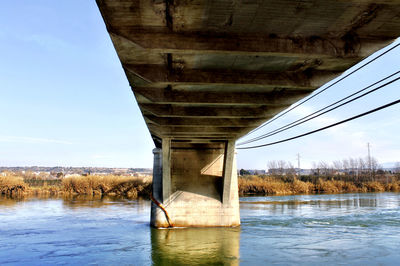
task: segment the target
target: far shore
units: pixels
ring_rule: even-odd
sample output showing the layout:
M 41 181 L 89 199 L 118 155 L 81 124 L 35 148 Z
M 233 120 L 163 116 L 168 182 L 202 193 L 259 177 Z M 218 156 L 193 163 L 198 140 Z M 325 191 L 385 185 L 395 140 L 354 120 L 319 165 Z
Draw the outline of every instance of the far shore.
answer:
M 140 178 L 129 176 L 105 175 L 106 176 L 95 175 L 79 176 L 60 179 L 56 180 L 34 179 L 29 179 L 11 173 L 4 176 L 0 176 L 0 195 L 17 196 L 42 196 L 83 195 L 118 196 L 132 199 L 143 198 L 149 198 L 152 190 L 151 176 Z M 400 181 L 397 175 L 389 179 L 361 180 L 338 180 L 333 177 L 325 177 L 313 178 L 305 176 L 298 178 L 294 176 L 290 178 L 286 177 L 272 176 L 239 176 L 238 181 L 238 188 L 240 196 L 253 195 L 282 195 L 336 193 L 390 192 L 400 192 Z
M 0 194 L 11 196 L 50 196 L 73 195 L 96 195 L 121 196 L 134 199 L 136 198 L 143 197 L 148 198 L 151 192 L 151 176 L 140 178 L 132 176 L 102 175 L 90 175 L 70 177 L 56 180 L 36 179 L 28 179 L 17 175 L 9 174 L 5 176 L 0 176 Z
M 314 182 L 307 181 L 303 181 L 295 177 L 293 177 L 288 180 L 283 179 L 280 177 L 256 176 L 246 176 L 238 179 L 239 195 L 249 195 L 253 194 L 260 195 L 284 195 L 307 194 L 319 194 L 354 193 L 377 192 L 400 192 L 400 181 L 396 178 L 392 180 L 355 180 L 351 181 L 337 180 L 333 177 L 328 178 L 314 178 Z M 310 180 L 311 178 L 307 176 L 301 177 L 306 180 Z

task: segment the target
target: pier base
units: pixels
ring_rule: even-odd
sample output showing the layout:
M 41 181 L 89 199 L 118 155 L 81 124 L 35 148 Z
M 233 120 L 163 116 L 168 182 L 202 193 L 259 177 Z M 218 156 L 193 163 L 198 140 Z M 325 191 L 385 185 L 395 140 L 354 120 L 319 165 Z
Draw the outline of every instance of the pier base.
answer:
M 162 139 L 162 149 L 158 148 L 154 149 L 153 184 L 153 196 L 154 200 L 151 207 L 151 225 L 156 228 L 177 227 L 230 227 L 240 225 L 238 190 L 235 151 L 235 141 L 197 144 L 190 143 L 174 142 L 169 139 Z

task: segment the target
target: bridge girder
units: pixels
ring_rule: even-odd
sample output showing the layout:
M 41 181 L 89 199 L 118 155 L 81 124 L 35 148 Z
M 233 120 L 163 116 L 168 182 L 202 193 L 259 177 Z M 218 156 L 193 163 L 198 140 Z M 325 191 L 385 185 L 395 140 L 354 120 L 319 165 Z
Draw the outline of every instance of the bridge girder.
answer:
M 302 1 L 281 0 L 263 1 L 227 1 L 117 0 L 96 0 L 133 91 L 153 137 L 158 138 L 186 139 L 190 131 L 196 139 L 210 140 L 210 127 L 229 128 L 237 132 L 218 132 L 218 140 L 226 134 L 226 139 L 238 138 L 279 112 L 335 77 L 367 56 L 388 44 L 400 34 L 400 2 L 393 0 L 360 0 L 344 1 L 338 0 L 318 1 L 314 0 Z M 181 132 L 183 127 L 189 128 L 185 134 Z

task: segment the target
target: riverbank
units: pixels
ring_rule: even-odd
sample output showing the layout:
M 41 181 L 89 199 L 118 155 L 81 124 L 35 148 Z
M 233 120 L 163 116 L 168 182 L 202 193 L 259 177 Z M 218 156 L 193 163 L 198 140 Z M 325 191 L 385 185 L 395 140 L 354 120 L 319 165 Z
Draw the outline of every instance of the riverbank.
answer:
M 17 196 L 34 195 L 38 196 L 43 195 L 97 195 L 122 196 L 129 198 L 147 197 L 151 192 L 151 178 L 146 178 L 140 179 L 136 177 L 126 176 L 117 176 L 111 175 L 103 176 L 95 175 L 71 177 L 58 180 L 24 180 L 22 177 L 13 175 L 9 175 L 0 177 L 0 194 L 12 196 Z
M 367 192 L 400 192 L 400 181 L 394 180 L 389 182 L 375 181 L 366 181 L 362 182 L 334 180 L 328 180 L 318 179 L 315 183 L 302 181 L 295 178 L 293 180 L 286 182 L 278 178 L 254 176 L 247 176 L 238 179 L 239 191 L 240 195 L 254 194 L 263 195 L 282 195 L 305 194 L 315 194 L 328 193 L 332 194 L 337 193 L 353 193 L 358 192 L 362 193 Z
M 38 196 L 43 195 L 98 195 L 121 196 L 133 199 L 141 197 L 148 198 L 151 192 L 151 178 L 138 179 L 137 177 L 108 175 L 104 176 L 94 175 L 71 177 L 58 180 L 24 180 L 21 176 L 9 175 L 0 177 L 0 194 L 13 196 L 34 195 Z M 385 182 L 379 181 L 366 181 L 362 182 L 334 180 L 327 180 L 319 179 L 315 182 L 308 182 L 299 180 L 295 178 L 290 181 L 286 181 L 279 178 L 256 176 L 247 176 L 238 178 L 239 195 L 279 195 L 337 193 L 374 192 L 400 192 L 400 180 L 393 180 Z

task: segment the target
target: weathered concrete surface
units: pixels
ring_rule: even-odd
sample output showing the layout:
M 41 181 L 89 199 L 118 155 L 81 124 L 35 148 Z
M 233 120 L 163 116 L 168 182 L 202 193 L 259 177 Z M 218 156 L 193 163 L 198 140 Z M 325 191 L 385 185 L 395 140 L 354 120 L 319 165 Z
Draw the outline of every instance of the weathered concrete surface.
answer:
M 180 139 L 193 142 L 215 140 L 237 139 L 358 62 L 367 56 L 383 47 L 400 35 L 400 0 L 307 0 L 303 1 L 283 0 L 262 1 L 258 0 L 219 0 L 213 1 L 195 0 L 191 1 L 171 0 L 96 0 L 110 35 L 156 146 L 161 147 L 162 138 Z
M 153 203 L 151 211 L 151 225 L 155 227 L 169 227 L 170 223 L 175 227 L 195 227 L 238 226 L 240 222 L 238 194 L 237 175 L 234 147 L 234 142 L 206 144 L 196 144 L 172 143 L 170 151 L 165 151 L 168 146 L 163 146 L 163 151 L 157 148 L 154 152 L 153 194 L 157 201 L 163 204 L 171 220 L 169 223 L 163 210 Z M 160 158 L 160 154 L 170 154 L 172 163 L 168 166 L 168 161 Z M 166 188 L 171 194 L 165 193 Z M 167 166 L 171 170 L 165 171 Z M 170 178 L 167 176 L 170 171 Z M 166 187 L 164 183 L 168 184 Z
M 214 1 L 194 0 L 97 0 L 98 6 L 156 147 L 154 161 L 154 197 L 164 205 L 175 226 L 235 226 L 240 223 L 239 216 L 236 169 L 234 155 L 234 141 L 369 55 L 393 41 L 400 34 L 400 0 L 268 0 L 218 0 Z M 153 204 L 151 224 L 157 227 L 169 226 L 161 209 Z

